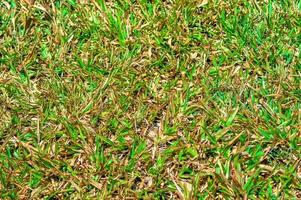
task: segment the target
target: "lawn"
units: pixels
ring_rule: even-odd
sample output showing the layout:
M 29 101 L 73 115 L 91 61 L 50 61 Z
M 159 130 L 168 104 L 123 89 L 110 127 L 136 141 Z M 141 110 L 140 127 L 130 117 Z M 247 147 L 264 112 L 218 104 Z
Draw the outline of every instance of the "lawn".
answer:
M 212 199 L 301 199 L 301 0 L 106 0 L 0 0 L 0 199 Z

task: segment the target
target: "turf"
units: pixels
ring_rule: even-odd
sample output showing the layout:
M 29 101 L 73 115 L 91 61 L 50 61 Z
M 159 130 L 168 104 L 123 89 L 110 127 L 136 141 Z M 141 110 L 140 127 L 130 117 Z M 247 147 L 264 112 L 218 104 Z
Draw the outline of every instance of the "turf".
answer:
M 301 199 L 301 2 L 297 0 L 231 0 L 227 1 L 217 0 L 109 0 L 1 0 L 0 8 L 0 199 Z

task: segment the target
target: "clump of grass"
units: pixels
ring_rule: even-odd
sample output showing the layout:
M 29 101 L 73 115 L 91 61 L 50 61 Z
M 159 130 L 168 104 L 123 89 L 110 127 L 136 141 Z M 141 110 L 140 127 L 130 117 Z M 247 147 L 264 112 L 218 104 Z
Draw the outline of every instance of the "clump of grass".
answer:
M 119 199 L 123 198 L 148 199 L 299 199 L 301 187 L 300 149 L 301 111 L 300 67 L 301 35 L 300 1 L 246 1 L 242 0 L 220 1 L 160 1 L 128 1 L 25 0 L 21 1 L 8 0 L 0 2 L 0 171 L 0 199 Z

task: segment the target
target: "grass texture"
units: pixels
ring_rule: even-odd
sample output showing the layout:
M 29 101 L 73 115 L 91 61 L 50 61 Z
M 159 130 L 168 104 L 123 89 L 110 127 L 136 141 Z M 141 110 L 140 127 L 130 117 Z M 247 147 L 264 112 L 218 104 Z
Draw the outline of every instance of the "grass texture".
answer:
M 121 0 L 0 0 L 0 199 L 246 199 L 301 199 L 301 1 L 294 0 Z

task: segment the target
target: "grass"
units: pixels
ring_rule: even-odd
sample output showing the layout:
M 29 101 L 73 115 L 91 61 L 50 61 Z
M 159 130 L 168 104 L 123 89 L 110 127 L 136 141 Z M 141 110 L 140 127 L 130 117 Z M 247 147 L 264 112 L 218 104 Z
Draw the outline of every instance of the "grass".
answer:
M 210 0 L 135 0 L 114 1 L 96 0 L 1 0 L 0 6 L 0 199 L 238 199 L 301 199 L 301 191 L 301 2 L 296 0 L 262 1 L 232 0 L 228 1 Z

